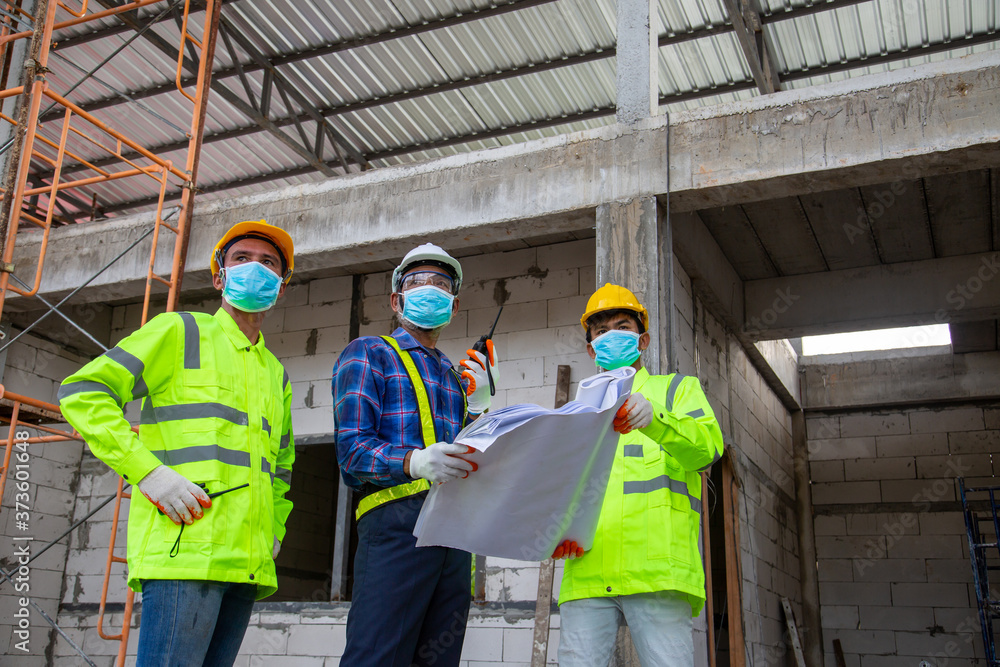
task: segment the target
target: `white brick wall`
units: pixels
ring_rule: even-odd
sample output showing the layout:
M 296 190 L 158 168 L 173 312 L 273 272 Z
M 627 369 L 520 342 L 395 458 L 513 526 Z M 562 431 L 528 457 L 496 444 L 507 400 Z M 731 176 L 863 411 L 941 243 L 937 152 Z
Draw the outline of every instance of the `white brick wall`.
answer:
M 1000 441 L 995 407 L 949 405 L 937 407 L 810 416 L 807 421 L 815 519 L 822 612 L 828 665 L 832 665 L 832 641 L 840 638 L 848 665 L 916 665 L 923 659 L 935 664 L 970 666 L 980 664 L 983 655 L 962 514 L 954 509 L 956 476 L 965 476 L 969 484 L 998 485 L 995 457 Z M 883 514 L 855 508 L 863 504 L 891 503 L 898 511 Z
M 21 608 L 20 598 L 27 596 L 53 618 L 57 615 L 59 602 L 63 594 L 64 578 L 69 550 L 65 538 L 27 565 L 26 575 L 18 571 L 24 547 L 33 557 L 69 527 L 75 503 L 74 496 L 81 482 L 81 458 L 84 446 L 77 441 L 27 444 L 27 462 L 21 462 L 15 449 L 10 460 L 12 474 L 8 475 L 0 508 L 0 565 L 5 571 L 18 573 L 16 583 L 4 582 L 0 587 L 0 647 L 5 655 L 4 664 L 40 664 L 50 640 L 50 627 L 35 610 L 28 607 L 29 634 L 26 654 L 16 647 L 25 638 L 15 633 Z M 81 365 L 81 359 L 50 343 L 28 334 L 19 339 L 8 351 L 3 383 L 7 391 L 54 403 L 59 381 Z M 29 437 L 48 435 L 28 426 L 21 425 L 18 430 L 27 430 Z M 18 470 L 23 474 L 20 480 L 12 473 Z M 28 487 L 19 489 L 18 482 Z M 4 443 L 8 432 L 4 427 Z

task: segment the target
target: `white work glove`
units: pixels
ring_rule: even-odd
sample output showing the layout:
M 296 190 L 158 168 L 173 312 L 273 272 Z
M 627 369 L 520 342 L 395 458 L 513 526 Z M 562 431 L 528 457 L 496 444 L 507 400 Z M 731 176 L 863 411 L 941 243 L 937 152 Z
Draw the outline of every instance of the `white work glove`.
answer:
M 652 424 L 652 403 L 639 393 L 633 393 L 617 412 L 613 424 L 614 430 L 624 435 L 634 429 L 642 429 Z
M 176 524 L 190 524 L 203 517 L 202 508 L 211 507 L 211 500 L 205 491 L 172 469 L 161 464 L 146 475 L 137 484 L 138 490 Z
M 275 535 L 274 540 L 272 554 L 272 560 L 276 560 L 280 551 L 281 543 L 279 539 Z
M 492 398 L 490 390 L 489 376 L 491 373 L 495 387 L 499 384 L 498 359 L 492 339 L 486 341 L 487 349 L 487 354 L 482 353 L 472 349 L 466 350 L 470 358 L 462 360 L 459 365 L 463 367 L 461 376 L 468 379 L 469 383 L 466 391 L 468 398 L 468 411 L 472 414 L 481 414 L 490 408 Z M 487 371 L 487 356 L 489 357 L 489 375 Z
M 415 478 L 422 478 L 435 483 L 439 483 L 468 477 L 469 473 L 478 469 L 478 464 L 464 460 L 458 455 L 471 453 L 475 449 L 466 445 L 439 442 L 422 449 L 412 450 L 409 456 L 409 476 Z

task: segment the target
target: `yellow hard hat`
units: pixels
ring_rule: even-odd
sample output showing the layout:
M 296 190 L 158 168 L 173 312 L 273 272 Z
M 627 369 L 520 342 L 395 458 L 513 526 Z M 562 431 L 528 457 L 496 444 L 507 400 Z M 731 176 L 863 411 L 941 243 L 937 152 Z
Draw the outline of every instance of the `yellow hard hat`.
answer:
M 586 311 L 581 318 L 581 324 L 587 332 L 587 320 L 596 313 L 621 309 L 634 311 L 638 315 L 644 330 L 648 330 L 648 312 L 638 301 L 634 294 L 626 288 L 606 282 L 604 286 L 595 291 L 588 301 Z
M 213 275 L 218 273 L 228 245 L 244 238 L 262 238 L 272 243 L 281 253 L 286 264 L 283 279 L 285 283 L 289 282 L 294 266 L 294 246 L 291 236 L 284 230 L 268 223 L 264 220 L 257 221 L 246 221 L 238 223 L 228 230 L 219 241 L 213 250 L 210 262 Z

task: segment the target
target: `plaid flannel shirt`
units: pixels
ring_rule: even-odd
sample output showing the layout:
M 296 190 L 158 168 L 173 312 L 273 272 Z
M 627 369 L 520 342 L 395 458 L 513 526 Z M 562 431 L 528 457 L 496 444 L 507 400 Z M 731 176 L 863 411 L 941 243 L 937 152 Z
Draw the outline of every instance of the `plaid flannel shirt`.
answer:
M 399 357 L 389 344 L 379 337 L 362 337 L 350 342 L 333 367 L 332 386 L 337 454 L 343 478 L 350 487 L 361 490 L 366 484 L 387 487 L 412 481 L 402 470 L 407 450 L 422 448 L 424 444 L 415 393 L 406 370 Z M 451 442 L 468 421 L 463 397 L 464 389 L 455 368 L 443 352 L 428 351 L 401 327 L 392 334 L 404 352 L 409 352 L 426 386 L 438 441 Z

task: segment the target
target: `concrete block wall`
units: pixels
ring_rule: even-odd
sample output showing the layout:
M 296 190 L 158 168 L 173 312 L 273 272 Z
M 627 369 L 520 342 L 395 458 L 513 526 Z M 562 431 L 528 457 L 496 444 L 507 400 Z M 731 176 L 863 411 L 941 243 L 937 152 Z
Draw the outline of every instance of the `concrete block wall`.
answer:
M 5 665 L 38 665 L 50 660 L 52 628 L 27 602 L 28 598 L 54 619 L 57 615 L 67 582 L 64 578 L 68 560 L 69 547 L 65 538 L 42 553 L 43 548 L 69 528 L 73 514 L 74 498 L 82 479 L 80 464 L 84 444 L 75 441 L 32 443 L 13 450 L 0 509 L 0 568 L 14 576 L 14 581 L 0 582 L 0 651 Z M 81 364 L 81 358 L 47 341 L 27 334 L 8 348 L 3 376 L 4 390 L 49 402 L 55 402 L 58 381 Z M 46 434 L 22 424 L 15 433 L 27 432 L 29 439 Z M 8 432 L 4 427 L 0 447 L 6 444 Z M 35 557 L 29 564 L 23 561 Z
M 790 414 L 750 361 L 741 344 L 692 292 L 690 279 L 675 262 L 675 314 L 680 345 L 677 352 L 679 372 L 697 375 L 719 422 L 741 484 L 739 491 L 742 598 L 747 665 L 791 665 L 791 649 L 780 598 L 789 598 L 797 618 L 801 619 L 798 549 L 795 515 Z M 710 488 L 706 505 L 722 504 L 722 490 Z M 717 595 L 715 615 L 723 613 L 724 599 Z M 725 558 L 717 545 L 712 545 L 717 558 Z M 713 564 L 714 569 L 724 568 L 724 561 Z
M 964 520 L 958 505 L 955 477 L 964 476 L 968 485 L 1000 486 L 1000 464 L 994 455 L 1000 450 L 1000 404 L 952 404 L 934 406 L 812 414 L 807 420 L 824 638 L 828 665 L 833 665 L 833 640 L 839 639 L 849 667 L 920 665 L 979 666 L 984 660 Z

